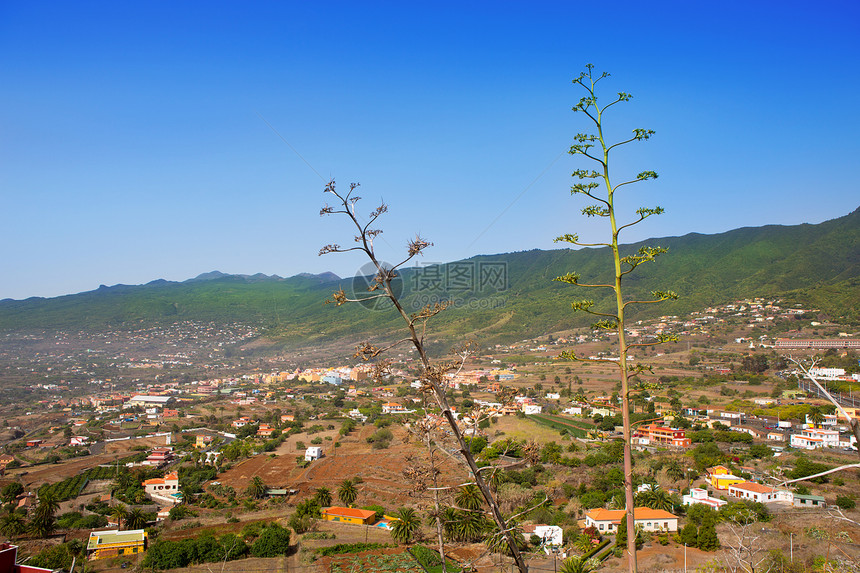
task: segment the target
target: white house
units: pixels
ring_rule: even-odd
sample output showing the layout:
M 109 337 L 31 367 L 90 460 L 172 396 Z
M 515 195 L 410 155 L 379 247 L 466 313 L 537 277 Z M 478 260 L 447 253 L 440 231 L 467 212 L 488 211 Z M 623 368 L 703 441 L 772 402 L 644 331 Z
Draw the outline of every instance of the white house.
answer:
M 827 504 L 825 498 L 821 496 L 795 494 L 793 504 L 794 507 L 809 508 L 826 508 Z
M 182 495 L 179 488 L 179 480 L 177 471 L 166 474 L 163 478 L 155 478 L 146 480 L 142 483 L 147 496 L 154 500 L 174 504 L 179 504 L 182 500 Z
M 540 414 L 542 411 L 542 405 L 524 403 L 522 406 L 522 410 L 524 414 L 528 415 L 535 414 Z
M 563 411 L 564 414 L 572 415 L 581 416 L 583 412 L 583 410 L 582 406 L 570 406 L 572 407 L 565 408 Z
M 523 537 L 528 540 L 532 535 L 536 535 L 537 537 L 541 538 L 543 549 L 546 554 L 550 554 L 553 546 L 560 547 L 563 545 L 563 532 L 561 526 L 545 525 L 525 525 L 523 528 Z
M 786 490 L 778 490 L 775 488 L 752 482 L 744 482 L 728 486 L 729 495 L 744 500 L 749 500 L 755 502 L 763 503 L 784 502 L 793 503 L 794 497 L 793 492 Z
M 124 409 L 132 408 L 136 406 L 140 406 L 145 408 L 154 406 L 163 408 L 174 401 L 173 396 L 161 396 L 137 395 L 128 400 L 123 406 Z
M 559 400 L 560 398 L 560 394 L 558 393 L 547 393 L 545 397 L 545 399 L 552 400 Z
M 636 507 L 634 511 L 635 525 L 649 532 L 659 531 L 676 532 L 678 528 L 678 518 L 667 511 L 650 509 L 645 507 Z M 621 521 L 626 515 L 626 510 L 609 510 L 601 508 L 589 510 L 586 514 L 586 527 L 594 526 L 600 533 L 615 533 Z
M 322 447 L 312 446 L 306 449 L 305 457 L 305 461 L 313 461 L 319 459 L 323 456 Z
M 715 509 L 727 504 L 727 501 L 708 496 L 707 490 L 699 488 L 691 488 L 690 494 L 683 496 L 683 505 L 687 505 L 700 504 L 707 505 Z
M 808 428 L 802 430 L 801 434 L 795 434 L 791 436 L 790 445 L 793 447 L 808 449 L 813 449 L 825 447 L 839 447 L 840 440 L 838 431 L 834 430 L 827 430 L 815 428 Z
M 832 379 L 834 380 L 846 375 L 846 369 L 838 368 L 813 367 L 809 369 L 809 373 L 816 378 L 825 379 Z
M 355 409 L 351 410 L 347 415 L 351 418 L 362 422 L 362 423 L 366 421 L 367 420 L 367 416 L 362 414 L 356 407 Z
M 409 410 L 400 404 L 393 402 L 382 403 L 382 414 L 396 414 L 411 413 L 415 410 Z

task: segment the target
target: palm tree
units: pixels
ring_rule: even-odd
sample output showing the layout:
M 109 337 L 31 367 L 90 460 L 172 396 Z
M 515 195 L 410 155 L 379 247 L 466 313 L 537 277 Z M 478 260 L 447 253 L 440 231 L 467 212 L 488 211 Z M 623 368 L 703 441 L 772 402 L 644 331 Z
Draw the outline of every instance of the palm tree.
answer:
M 337 494 L 340 501 L 349 506 L 355 501 L 358 495 L 358 491 L 353 483 L 350 479 L 346 479 L 339 486 Z
M 141 529 L 145 527 L 147 522 L 144 512 L 139 508 L 134 508 L 127 512 L 126 521 L 127 529 Z
M 810 420 L 814 425 L 821 426 L 825 420 L 824 415 L 818 407 L 814 407 L 810 409 L 808 416 Z
M 502 472 L 497 470 L 492 470 L 487 480 L 487 484 L 490 488 L 493 493 L 497 493 L 499 487 L 502 483 Z
M 314 497 L 321 507 L 326 507 L 331 505 L 332 497 L 331 492 L 327 487 L 321 487 L 317 489 Z
M 594 545 L 590 537 L 586 535 L 582 534 L 576 539 L 575 546 L 577 550 L 584 554 L 591 550 Z
M 599 564 L 595 558 L 585 559 L 581 556 L 575 556 L 569 558 L 563 562 L 559 573 L 590 573 L 596 570 Z
M 260 476 L 254 476 L 249 484 L 248 488 L 246 490 L 246 494 L 253 499 L 259 499 L 264 498 L 268 490 L 268 487 Z
M 55 513 L 59 507 L 59 503 L 54 495 L 49 492 L 44 492 L 38 496 L 38 503 L 29 527 L 34 534 L 40 537 L 46 537 L 54 531 L 56 523 L 55 517 Z
M 655 490 L 649 489 L 650 490 L 645 490 L 636 494 L 634 501 L 636 506 L 642 506 L 651 508 L 656 492 Z M 623 499 L 622 501 L 622 508 L 623 506 Z
M 652 503 L 653 504 L 647 507 L 658 510 L 671 511 L 675 505 L 671 495 L 666 490 L 658 490 L 653 492 Z
M 451 541 L 455 540 L 457 537 L 456 527 L 459 520 L 460 512 L 452 507 L 445 507 L 440 511 L 440 515 L 446 540 Z M 435 516 L 431 514 L 428 518 L 428 526 L 435 526 Z
M 504 554 L 510 556 L 512 551 L 507 542 L 505 535 L 501 532 L 496 524 L 493 524 L 492 533 L 487 537 L 486 541 L 487 547 L 491 552 Z M 510 530 L 511 535 L 517 543 L 517 548 L 522 549 L 525 545 L 522 528 L 519 524 L 515 524 Z
M 393 539 L 398 543 L 409 544 L 420 526 L 420 521 L 418 516 L 414 509 L 410 508 L 401 508 L 395 515 L 396 519 L 391 525 L 391 534 Z
M 484 533 L 488 530 L 490 526 L 482 513 L 475 511 L 457 511 L 457 518 L 453 523 L 451 528 L 453 536 L 457 541 L 468 542 L 475 542 L 483 539 Z
M 7 536 L 13 540 L 18 535 L 26 531 L 27 525 L 24 516 L 16 511 L 12 511 L 0 518 L 0 532 Z
M 674 481 L 678 481 L 684 478 L 684 472 L 677 460 L 671 460 L 667 465 L 666 470 L 666 474 L 669 479 Z
M 124 471 L 117 475 L 111 488 L 113 493 L 126 490 L 135 484 L 135 480 L 133 475 L 129 471 Z
M 455 495 L 455 502 L 460 508 L 468 510 L 476 510 L 481 507 L 483 500 L 483 496 L 478 487 L 473 484 L 469 484 L 460 488 L 459 492 Z
M 127 509 L 125 505 L 121 503 L 119 503 L 111 509 L 110 515 L 117 520 L 118 527 L 121 531 L 123 521 L 126 520 L 128 513 Z

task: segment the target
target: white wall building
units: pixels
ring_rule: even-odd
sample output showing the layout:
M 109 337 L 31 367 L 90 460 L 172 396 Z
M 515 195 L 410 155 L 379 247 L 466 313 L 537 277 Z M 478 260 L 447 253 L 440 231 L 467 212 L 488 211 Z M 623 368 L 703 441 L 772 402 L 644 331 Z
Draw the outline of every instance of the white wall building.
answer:
M 140 406 L 145 408 L 154 406 L 162 408 L 167 405 L 173 402 L 174 398 L 171 396 L 160 396 L 138 395 L 133 397 L 124 404 L 122 408 L 127 409 L 132 408 L 136 406 Z
M 179 480 L 177 471 L 166 474 L 163 478 L 155 478 L 146 480 L 142 483 L 147 496 L 154 500 L 174 504 L 179 504 L 182 500 L 182 495 L 179 488 Z
M 836 379 L 845 375 L 846 372 L 845 369 L 839 368 L 813 367 L 809 369 L 809 373 L 813 376 L 817 378 L 826 379 Z
M 544 552 L 550 555 L 553 546 L 560 547 L 563 545 L 563 532 L 561 526 L 545 525 L 536 525 L 530 526 L 526 525 L 523 529 L 523 537 L 528 540 L 533 534 L 541 538 Z
M 683 496 L 683 505 L 687 505 L 700 504 L 707 505 L 715 509 L 727 504 L 727 501 L 708 496 L 707 490 L 699 488 L 691 488 L 690 494 Z
M 819 425 L 826 426 L 836 426 L 838 422 L 838 417 L 834 414 L 823 414 L 823 420 Z M 812 427 L 816 426 L 812 420 L 808 414 L 805 419 L 807 426 Z
M 749 500 L 754 502 L 765 503 L 782 502 L 793 503 L 794 497 L 793 492 L 786 490 L 778 490 L 775 488 L 752 482 L 742 482 L 744 483 L 734 484 L 729 486 L 729 495 L 744 500 Z
M 790 443 L 792 447 L 807 449 L 813 449 L 825 447 L 839 447 L 840 443 L 839 432 L 835 430 L 827 430 L 815 428 L 808 428 L 803 430 L 800 434 L 795 434 L 791 436 Z
M 306 461 L 313 461 L 319 459 L 323 456 L 322 447 L 312 446 L 306 449 L 305 458 Z

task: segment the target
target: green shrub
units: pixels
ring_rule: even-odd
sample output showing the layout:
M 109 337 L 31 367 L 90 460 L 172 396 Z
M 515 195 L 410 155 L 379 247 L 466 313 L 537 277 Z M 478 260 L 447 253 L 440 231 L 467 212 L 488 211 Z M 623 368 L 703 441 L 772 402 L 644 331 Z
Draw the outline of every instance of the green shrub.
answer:
M 321 556 L 327 556 L 361 552 L 393 547 L 391 544 L 375 543 L 352 543 L 350 544 L 337 544 L 333 546 L 317 549 L 317 553 Z
M 839 508 L 844 509 L 851 509 L 855 508 L 856 504 L 854 500 L 849 497 L 845 496 L 837 496 L 836 500 L 836 504 Z
M 250 551 L 251 555 L 255 557 L 274 557 L 280 555 L 286 554 L 290 546 L 290 534 L 288 530 L 276 524 L 272 524 L 264 529 L 251 546 Z

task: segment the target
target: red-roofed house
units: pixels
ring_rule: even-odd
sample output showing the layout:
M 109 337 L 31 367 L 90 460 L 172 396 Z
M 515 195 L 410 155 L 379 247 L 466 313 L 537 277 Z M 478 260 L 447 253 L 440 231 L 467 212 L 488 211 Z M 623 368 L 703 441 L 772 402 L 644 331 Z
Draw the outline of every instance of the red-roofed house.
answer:
M 688 448 L 691 444 L 691 439 L 685 436 L 685 430 L 666 427 L 660 424 L 652 423 L 639 427 L 634 434 L 634 443 L 639 443 L 643 445 L 653 444 L 666 445 L 683 448 Z

